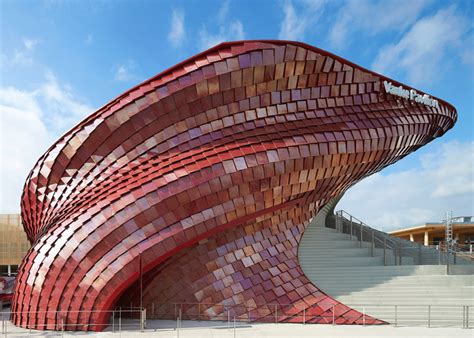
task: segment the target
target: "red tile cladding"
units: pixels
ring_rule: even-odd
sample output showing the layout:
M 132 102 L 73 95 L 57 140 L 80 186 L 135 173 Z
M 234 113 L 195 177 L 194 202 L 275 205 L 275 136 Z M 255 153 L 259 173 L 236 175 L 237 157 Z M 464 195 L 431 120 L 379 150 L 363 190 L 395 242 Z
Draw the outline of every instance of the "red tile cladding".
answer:
M 173 67 L 123 94 L 91 115 L 62 137 L 40 158 L 27 179 L 21 202 L 23 224 L 33 246 L 20 267 L 12 306 L 14 323 L 23 327 L 59 329 L 60 321 L 77 330 L 102 330 L 110 317 L 103 312 L 121 304 L 138 303 L 137 289 L 139 256 L 143 259 L 144 303 L 197 303 L 198 309 L 190 305 L 182 309 L 186 318 L 220 319 L 224 306 L 238 316 L 256 321 L 302 322 L 302 311 L 308 323 L 331 323 L 334 309 L 336 323 L 362 323 L 362 314 L 341 304 L 322 292 L 304 276 L 296 257 L 298 243 L 309 221 L 322 206 L 360 180 L 394 162 L 444 133 L 453 126 L 457 116 L 454 107 L 441 100 L 437 109 L 384 93 L 382 82 L 388 79 L 314 47 L 302 43 L 285 41 L 241 41 L 221 44 Z M 152 315 L 161 316 L 169 305 L 162 304 L 151 310 Z M 376 319 L 366 317 L 366 323 L 382 323 Z

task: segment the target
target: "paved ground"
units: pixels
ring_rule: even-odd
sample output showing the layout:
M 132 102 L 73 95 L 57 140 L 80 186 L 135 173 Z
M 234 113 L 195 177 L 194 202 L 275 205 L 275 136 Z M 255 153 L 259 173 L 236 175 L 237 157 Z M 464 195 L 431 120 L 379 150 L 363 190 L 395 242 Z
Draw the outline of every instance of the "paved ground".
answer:
M 231 322 L 230 328 L 227 322 L 189 321 L 183 321 L 179 334 L 176 328 L 176 321 L 164 320 L 149 320 L 145 332 L 140 332 L 137 322 L 124 321 L 122 332 L 118 332 L 118 325 L 113 333 L 112 327 L 108 327 L 105 332 L 97 333 L 69 332 L 51 332 L 31 331 L 18 328 L 8 322 L 7 333 L 3 337 L 75 337 L 79 336 L 114 337 L 126 337 L 137 338 L 142 337 L 197 338 L 206 338 L 210 337 L 221 338 L 249 338 L 286 337 L 290 338 L 297 337 L 375 337 L 410 337 L 417 338 L 440 337 L 453 338 L 474 337 L 474 330 L 470 329 L 452 328 L 401 327 L 396 327 L 385 325 L 381 326 L 317 325 L 291 324 L 253 324 L 237 323 L 235 331 Z

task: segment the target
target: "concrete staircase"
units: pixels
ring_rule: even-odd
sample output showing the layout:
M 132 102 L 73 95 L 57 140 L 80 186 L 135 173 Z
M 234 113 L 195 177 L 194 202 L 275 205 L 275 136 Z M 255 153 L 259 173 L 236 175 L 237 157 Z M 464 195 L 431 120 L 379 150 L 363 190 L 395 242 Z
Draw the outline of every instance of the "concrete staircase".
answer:
M 470 324 L 474 326 L 474 265 L 458 260 L 461 265 L 451 266 L 449 276 L 445 265 L 438 265 L 438 254 L 436 250 L 423 248 L 418 255 L 401 256 L 402 265 L 397 265 L 400 261 L 400 254 L 388 249 L 374 248 L 372 253 L 372 242 L 366 241 L 361 242 L 354 237 L 323 225 L 325 218 L 315 217 L 303 235 L 298 251 L 299 261 L 306 276 L 318 287 L 327 294 L 347 305 L 376 318 L 399 325 L 457 326 L 462 328 L 466 306 L 471 306 Z M 423 265 L 414 265 L 421 253 Z M 330 208 L 323 211 L 328 212 Z

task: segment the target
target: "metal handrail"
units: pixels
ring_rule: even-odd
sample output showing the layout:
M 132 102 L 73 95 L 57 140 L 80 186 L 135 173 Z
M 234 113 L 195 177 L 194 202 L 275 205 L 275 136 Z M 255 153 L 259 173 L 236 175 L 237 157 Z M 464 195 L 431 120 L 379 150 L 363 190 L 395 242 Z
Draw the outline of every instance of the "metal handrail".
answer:
M 249 323 L 257 321 L 272 322 L 277 323 L 288 320 L 292 321 L 297 319 L 302 324 L 318 322 L 324 322 L 328 324 L 336 324 L 336 313 L 347 310 L 347 305 L 337 304 L 331 306 L 327 312 L 316 315 L 312 312 L 307 313 L 307 304 L 293 303 L 230 304 L 214 303 L 170 303 L 152 302 L 143 304 L 144 308 L 118 308 L 106 311 L 47 311 L 55 312 L 59 319 L 56 329 L 60 331 L 73 330 L 78 327 L 99 326 L 110 327 L 112 333 L 131 330 L 144 332 L 147 328 L 146 324 L 148 319 L 175 319 L 177 331 L 181 328 L 182 319 L 193 320 L 214 320 L 227 321 L 229 327 L 235 327 L 236 321 Z M 465 304 L 442 305 L 436 304 L 360 304 L 352 303 L 350 307 L 359 309 L 359 313 L 354 313 L 354 320 L 362 318 L 363 324 L 372 318 L 371 311 L 386 309 L 383 320 L 395 325 L 414 325 L 421 324 L 431 328 L 434 320 L 441 325 L 459 326 L 465 328 L 472 328 L 469 314 L 474 306 Z M 92 314 L 100 312 L 111 314 L 109 323 L 95 324 L 79 318 L 75 321 L 70 319 L 66 320 L 66 315 L 79 312 Z M 10 326 L 10 319 L 12 315 L 26 314 L 31 318 L 36 312 L 22 311 L 18 312 L 2 311 L 1 316 L 2 335 L 18 329 L 25 337 L 27 330 Z M 414 308 L 420 314 L 425 314 L 425 316 L 414 318 L 401 317 L 401 309 Z M 204 311 L 192 311 L 205 305 L 223 307 L 223 311 L 212 315 Z M 35 334 L 30 329 L 38 329 L 43 330 L 49 326 L 45 323 L 37 323 L 29 329 L 29 334 Z M 139 317 L 137 321 L 130 322 L 130 314 L 139 312 Z M 169 305 L 167 312 L 155 311 L 162 305 Z M 269 311 L 263 314 L 254 311 L 265 306 Z M 450 318 L 445 318 L 446 311 L 454 311 L 457 309 Z M 243 307 L 246 311 L 238 311 Z M 440 311 L 444 311 L 441 318 Z M 128 312 L 129 316 L 122 316 Z M 345 317 L 350 319 L 350 314 Z
M 387 255 L 387 250 L 392 250 L 394 257 L 394 265 L 403 265 L 403 257 L 413 257 L 413 264 L 422 265 L 423 263 L 428 264 L 433 264 L 433 262 L 423 262 L 423 253 L 430 253 L 437 256 L 437 265 L 446 264 L 457 264 L 461 261 L 457 257 L 462 255 L 457 252 L 448 253 L 444 252 L 438 248 L 427 247 L 419 243 L 392 236 L 386 233 L 371 227 L 356 217 L 343 210 L 340 210 L 335 213 L 336 220 L 335 224 L 336 230 L 342 233 L 349 234 L 351 240 L 355 237 L 359 242 L 361 248 L 364 241 L 371 243 L 370 250 L 373 257 L 375 248 L 379 248 L 383 249 L 384 265 L 387 265 L 386 257 Z M 472 263 L 469 259 L 462 259 L 463 263 Z

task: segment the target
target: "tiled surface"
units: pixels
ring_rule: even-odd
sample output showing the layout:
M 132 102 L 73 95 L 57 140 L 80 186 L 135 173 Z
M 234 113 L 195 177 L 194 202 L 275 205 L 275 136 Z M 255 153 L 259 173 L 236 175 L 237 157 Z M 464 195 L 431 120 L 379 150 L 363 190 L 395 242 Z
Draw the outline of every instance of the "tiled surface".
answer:
M 25 327 L 45 324 L 48 329 L 57 329 L 57 316 L 50 312 L 26 313 L 40 311 L 102 310 L 112 308 L 134 290 L 141 254 L 147 285 L 147 300 L 210 298 L 220 302 L 243 304 L 254 301 L 306 304 L 308 310 L 323 314 L 334 301 L 322 293 L 303 276 L 295 255 L 296 247 L 309 218 L 324 204 L 361 179 L 396 161 L 447 131 L 457 119 L 454 108 L 441 100 L 439 110 L 384 93 L 381 82 L 386 79 L 313 47 L 293 42 L 249 41 L 222 44 L 190 59 L 132 89 L 87 118 L 60 139 L 42 156 L 29 175 L 21 201 L 24 226 L 33 245 L 20 268 L 13 305 L 15 323 Z M 99 329 L 93 324 L 107 321 L 101 314 L 72 312 L 65 317 L 67 323 L 91 323 L 76 329 Z M 214 284 L 204 283 L 176 291 L 175 286 L 201 279 Z M 265 320 L 266 309 L 256 309 L 255 319 Z M 345 322 L 348 311 L 341 308 L 337 322 Z M 181 269 L 199 257 L 190 271 Z M 282 314 L 281 321 L 291 321 L 291 316 Z M 169 278 L 179 279 L 174 285 Z M 161 285 L 160 275 L 167 282 Z M 358 317 L 353 310 L 350 318 Z
M 310 213 L 306 206 L 301 208 L 284 208 L 260 218 L 255 222 L 248 222 L 242 226 L 229 229 L 199 243 L 174 256 L 147 274 L 144 280 L 143 297 L 147 311 L 148 318 L 176 318 L 178 309 L 182 309 L 182 318 L 198 320 L 215 319 L 226 320 L 229 316 L 238 320 L 265 322 L 333 323 L 333 312 L 336 324 L 365 324 L 381 323 L 368 316 L 362 318 L 360 313 L 336 301 L 318 290 L 303 273 L 298 263 L 297 248 L 302 233 L 307 226 Z M 138 282 L 119 300 L 118 306 L 139 306 L 140 288 Z

